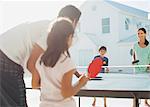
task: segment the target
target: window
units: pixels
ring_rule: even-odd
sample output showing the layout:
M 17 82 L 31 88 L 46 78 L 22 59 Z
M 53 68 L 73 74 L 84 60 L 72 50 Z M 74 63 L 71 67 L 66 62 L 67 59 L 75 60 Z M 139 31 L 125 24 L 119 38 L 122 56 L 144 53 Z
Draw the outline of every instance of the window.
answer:
M 150 25 L 145 25 L 145 27 L 147 31 L 147 35 L 149 35 L 150 33 Z
M 79 53 L 79 66 L 87 66 L 89 63 L 93 58 L 93 50 L 80 50 Z
M 128 30 L 129 29 L 129 25 L 127 21 L 125 21 L 125 29 Z
M 130 21 L 127 17 L 125 20 L 125 29 L 128 30 L 129 30 L 129 27 Z
M 110 18 L 103 18 L 102 21 L 102 33 L 106 34 L 104 33 L 110 33 Z
M 138 23 L 137 24 L 137 28 L 138 28 L 142 27 L 142 23 L 140 22 Z
M 80 22 L 78 22 L 76 27 L 76 31 L 79 32 L 81 31 L 80 24 Z

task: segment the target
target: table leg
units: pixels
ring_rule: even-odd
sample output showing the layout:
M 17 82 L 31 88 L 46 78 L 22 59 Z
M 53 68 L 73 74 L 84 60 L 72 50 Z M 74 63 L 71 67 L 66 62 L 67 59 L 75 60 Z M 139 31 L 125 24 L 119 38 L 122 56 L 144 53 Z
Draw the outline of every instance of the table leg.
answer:
M 80 107 L 80 97 L 78 98 L 79 102 L 79 107 Z
M 139 107 L 139 99 L 135 97 L 134 100 L 134 106 L 132 107 Z

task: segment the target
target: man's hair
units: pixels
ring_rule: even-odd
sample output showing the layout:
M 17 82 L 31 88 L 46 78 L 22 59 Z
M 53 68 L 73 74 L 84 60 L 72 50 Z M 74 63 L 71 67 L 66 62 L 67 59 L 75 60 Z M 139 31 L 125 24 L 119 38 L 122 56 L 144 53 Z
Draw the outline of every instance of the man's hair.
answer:
M 107 51 L 107 48 L 104 46 L 102 46 L 98 49 L 100 50 L 98 51 L 103 50 Z
M 73 21 L 76 20 L 74 21 L 78 21 L 81 15 L 81 11 L 79 9 L 72 5 L 68 5 L 64 7 L 63 7 L 60 11 L 58 15 L 58 17 L 66 17 Z

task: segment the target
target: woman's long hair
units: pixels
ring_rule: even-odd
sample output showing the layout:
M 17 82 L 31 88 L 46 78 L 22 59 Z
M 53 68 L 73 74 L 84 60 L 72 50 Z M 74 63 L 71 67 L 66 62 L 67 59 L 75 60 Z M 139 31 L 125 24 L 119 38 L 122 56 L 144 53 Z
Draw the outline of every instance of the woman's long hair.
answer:
M 54 67 L 58 60 L 59 60 L 60 56 L 66 52 L 68 57 L 70 57 L 70 55 L 68 51 L 69 46 L 68 45 L 68 40 L 69 36 L 74 34 L 74 29 L 72 24 L 70 20 L 65 18 L 58 18 L 54 23 L 51 28 L 50 32 L 48 33 L 47 44 L 47 50 L 46 50 L 41 58 L 40 64 L 42 62 L 43 62 L 45 66 L 52 67 Z
M 139 28 L 138 31 L 142 30 L 145 34 L 147 33 L 145 28 Z M 144 43 L 147 47 L 149 43 L 149 42 L 145 37 L 145 43 Z

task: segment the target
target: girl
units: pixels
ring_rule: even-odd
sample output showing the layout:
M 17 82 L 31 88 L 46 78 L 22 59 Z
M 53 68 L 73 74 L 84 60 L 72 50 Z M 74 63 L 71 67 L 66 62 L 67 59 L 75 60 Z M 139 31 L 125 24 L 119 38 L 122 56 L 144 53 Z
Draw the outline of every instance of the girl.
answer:
M 143 65 L 149 65 L 150 63 L 150 47 L 149 42 L 146 38 L 146 32 L 145 28 L 139 28 L 138 31 L 138 38 L 139 38 L 138 42 L 134 44 L 134 51 L 135 49 L 134 55 L 134 59 L 137 60 L 138 58 L 139 62 L 136 64 Z M 150 69 L 149 67 L 139 67 L 134 69 L 136 69 L 136 72 L 147 72 L 148 70 L 149 69 Z M 146 99 L 145 101 L 145 105 L 149 107 L 150 107 L 150 106 L 147 101 Z
M 76 71 L 75 67 L 76 68 L 71 59 L 68 50 L 71 45 L 74 32 L 74 30 L 73 25 L 72 25 L 70 20 L 65 18 L 58 18 L 54 24 L 53 25 L 48 35 L 47 42 L 47 49 L 44 53 L 38 60 L 36 66 L 39 72 L 41 80 L 41 100 L 40 107 L 75 107 L 76 105 L 74 99 L 71 97 L 74 95 L 79 91 L 81 87 L 82 87 L 87 83 L 88 79 L 89 78 L 85 76 L 81 76 L 79 80 L 76 84 L 72 86 L 72 77 L 75 71 Z M 38 80 L 37 83 L 39 83 Z

